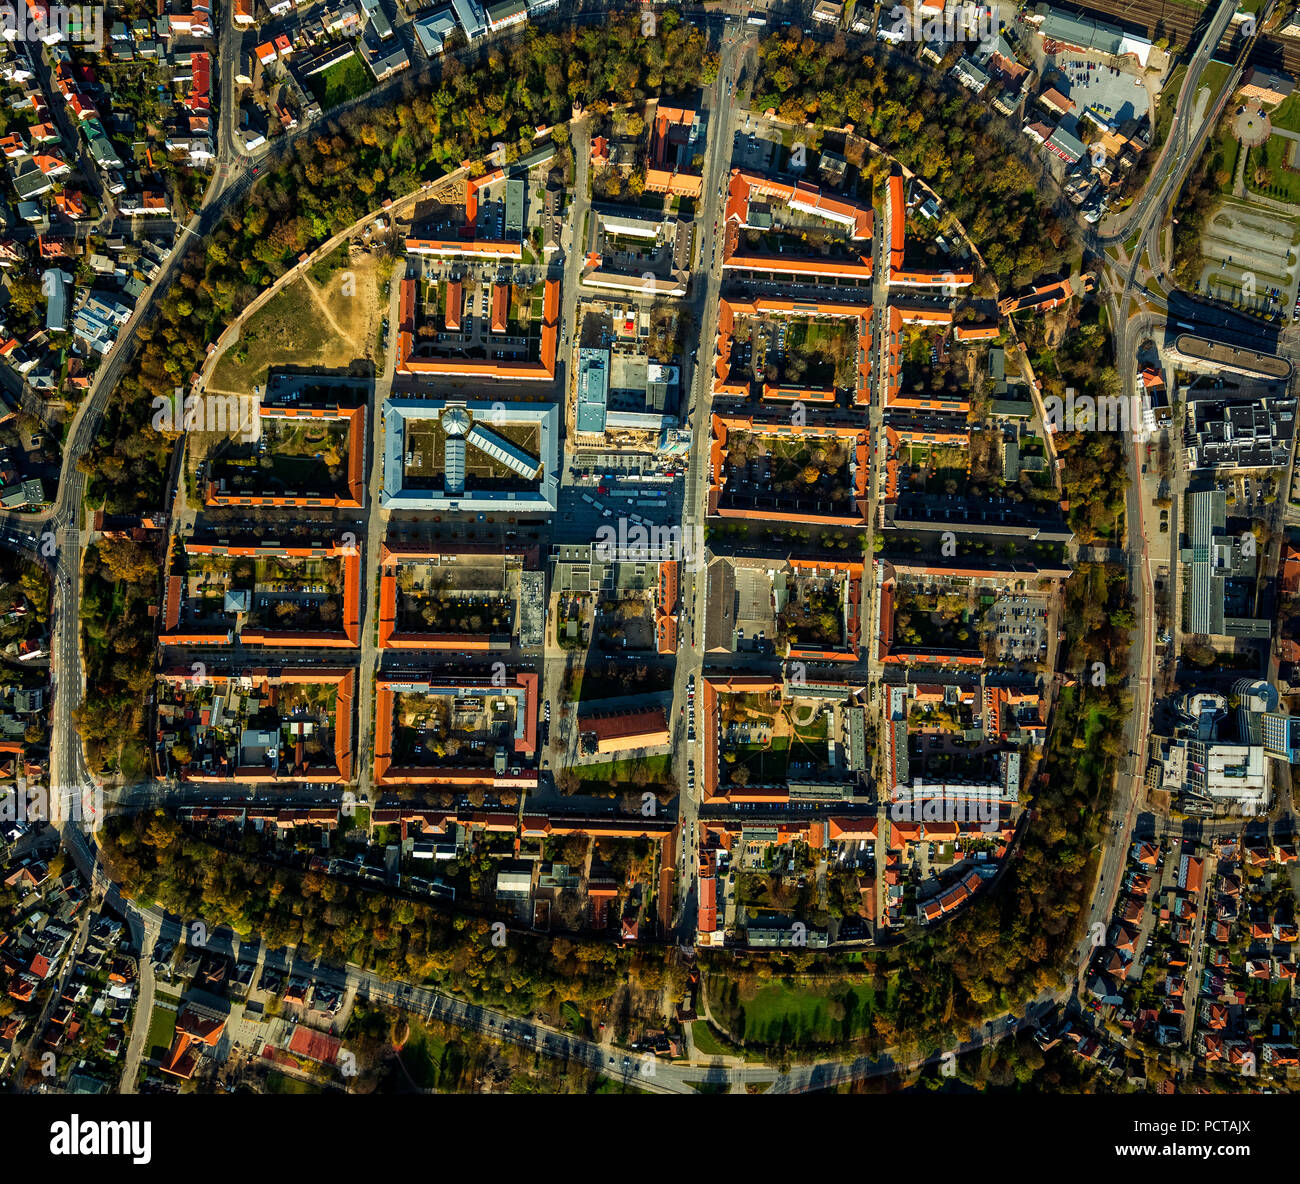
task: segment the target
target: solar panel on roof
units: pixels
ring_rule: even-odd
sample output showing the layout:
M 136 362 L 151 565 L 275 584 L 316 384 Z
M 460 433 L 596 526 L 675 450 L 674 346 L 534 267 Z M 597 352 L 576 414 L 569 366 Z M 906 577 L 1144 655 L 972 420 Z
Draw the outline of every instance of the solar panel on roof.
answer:
M 478 449 L 521 476 L 530 479 L 535 476 L 539 467 L 539 462 L 512 444 L 480 424 L 476 424 L 465 438 Z

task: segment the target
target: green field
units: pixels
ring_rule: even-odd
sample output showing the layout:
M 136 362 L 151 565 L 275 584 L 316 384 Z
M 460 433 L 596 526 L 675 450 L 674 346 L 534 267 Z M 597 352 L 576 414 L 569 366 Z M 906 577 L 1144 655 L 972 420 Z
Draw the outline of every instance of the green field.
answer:
M 1156 115 L 1152 144 L 1153 149 L 1164 143 L 1176 108 L 1176 99 L 1186 75 L 1186 64 L 1181 64 L 1173 71 L 1161 92 L 1161 98 Z
M 345 103 L 366 93 L 371 89 L 372 81 L 360 57 L 354 55 L 309 78 L 312 91 L 324 110 L 328 111 L 335 106 Z
M 640 759 L 628 759 L 592 765 L 577 765 L 571 766 L 583 787 L 583 792 L 591 792 L 588 787 L 605 786 L 630 783 L 633 774 L 639 766 L 644 770 L 649 779 L 648 784 L 659 784 L 670 780 L 672 754 L 659 754 Z
M 707 1056 L 725 1056 L 733 1051 L 724 1046 L 715 1035 L 707 1021 L 697 1020 L 692 1023 L 692 1035 L 695 1047 L 701 1053 Z
M 456 1089 L 465 1068 L 464 1051 L 457 1042 L 448 1044 L 416 1022 L 412 1022 L 409 1038 L 399 1054 L 401 1063 L 414 1085 L 423 1089 Z
M 602 1077 L 593 1089 L 588 1092 L 596 1095 L 625 1094 L 645 1094 L 649 1092 L 619 1080 L 607 1077 Z
M 790 1046 L 830 1043 L 857 1038 L 866 1032 L 876 1005 L 876 994 L 870 987 L 842 982 L 823 985 L 805 982 L 788 986 L 783 983 L 772 983 L 761 988 L 750 998 L 741 998 L 736 1022 L 731 1029 L 747 1043 Z
M 566 699 L 580 703 L 585 701 L 643 694 L 652 694 L 672 687 L 673 671 L 670 666 L 646 666 L 644 675 L 636 681 L 619 677 L 613 677 L 601 671 L 576 669 L 569 672 L 566 678 Z
M 210 380 L 210 389 L 235 392 L 251 391 L 254 385 L 265 386 L 270 366 L 312 362 L 324 355 L 333 337 L 333 332 L 299 283 L 290 283 L 249 318 L 240 329 L 238 341 L 228 349 L 214 367 Z
M 155 1006 L 152 1012 L 144 1050 L 145 1056 L 157 1057 L 170 1048 L 174 1035 L 177 1012 L 170 1008 Z
M 267 1092 L 271 1094 L 282 1094 L 305 1095 L 315 1094 L 320 1092 L 318 1088 L 310 1084 L 277 1071 L 273 1071 L 268 1074 L 266 1085 Z
M 1276 109 L 1269 113 L 1269 117 L 1272 127 L 1300 133 L 1300 93 L 1295 93 L 1283 101 Z
M 1300 173 L 1287 166 L 1288 151 L 1291 141 L 1279 136 L 1273 136 L 1260 147 L 1249 150 L 1245 166 L 1245 183 L 1250 190 L 1281 201 L 1300 204 Z M 1254 170 L 1261 165 L 1271 172 L 1271 180 L 1263 186 L 1255 185 Z
M 752 781 L 759 782 L 770 780 L 784 780 L 790 757 L 789 748 L 791 739 L 787 736 L 774 736 L 769 745 L 755 744 L 738 745 L 724 753 L 724 763 L 733 764 L 725 758 L 734 751 L 736 765 L 748 765 Z
M 561 1010 L 565 1028 L 579 1034 L 586 1035 L 589 1030 L 589 1026 L 575 1004 L 569 1001 L 564 1001 Z
M 1230 68 L 1227 64 L 1216 61 L 1210 61 L 1203 69 L 1200 80 L 1200 88 L 1210 87 L 1212 94 L 1218 94 L 1229 77 Z

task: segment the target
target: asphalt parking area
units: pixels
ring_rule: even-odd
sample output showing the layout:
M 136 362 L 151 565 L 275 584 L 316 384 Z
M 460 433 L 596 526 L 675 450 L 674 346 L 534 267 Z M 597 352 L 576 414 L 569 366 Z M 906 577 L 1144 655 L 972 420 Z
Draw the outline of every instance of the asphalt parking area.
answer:
M 1147 113 L 1149 102 L 1148 96 L 1139 76 L 1120 68 L 1102 64 L 1096 60 L 1069 50 L 1050 59 L 1057 70 L 1050 84 L 1077 105 L 1074 115 L 1079 116 L 1089 107 L 1106 118 L 1114 126 Z
M 1047 642 L 1048 610 L 1046 603 L 1033 597 L 1017 596 L 1003 599 L 990 609 L 987 619 L 993 630 L 997 658 L 1002 661 L 1039 661 L 1043 652 L 1042 647 Z
M 1254 207 L 1237 199 L 1224 202 L 1208 221 L 1202 235 L 1202 252 L 1206 262 L 1200 278 L 1201 290 L 1209 296 L 1261 312 L 1275 311 L 1287 316 L 1293 309 L 1300 277 L 1296 248 L 1300 235 L 1296 221 L 1278 213 Z

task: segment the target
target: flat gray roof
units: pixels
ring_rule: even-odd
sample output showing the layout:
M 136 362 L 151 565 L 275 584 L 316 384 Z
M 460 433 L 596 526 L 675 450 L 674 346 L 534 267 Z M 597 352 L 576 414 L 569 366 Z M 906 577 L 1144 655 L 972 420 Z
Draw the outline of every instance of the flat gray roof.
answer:
M 578 352 L 577 402 L 576 413 L 576 431 L 583 433 L 600 433 L 605 430 L 610 380 L 610 351 L 583 346 Z
M 1175 339 L 1175 349 L 1189 358 L 1229 367 L 1279 381 L 1290 378 L 1292 366 L 1288 360 L 1277 355 L 1231 345 L 1196 335 L 1183 333 Z
M 532 513 L 553 513 L 558 505 L 559 409 L 555 403 L 465 401 L 394 396 L 384 402 L 382 412 L 385 435 L 382 504 L 383 508 L 473 513 L 493 511 Z M 411 421 L 436 421 L 448 408 L 463 408 L 469 415 L 497 427 L 519 424 L 537 425 L 540 433 L 537 484 L 535 490 L 475 490 L 472 485 L 455 494 L 447 457 L 444 464 L 444 485 L 441 490 L 405 488 L 406 424 Z

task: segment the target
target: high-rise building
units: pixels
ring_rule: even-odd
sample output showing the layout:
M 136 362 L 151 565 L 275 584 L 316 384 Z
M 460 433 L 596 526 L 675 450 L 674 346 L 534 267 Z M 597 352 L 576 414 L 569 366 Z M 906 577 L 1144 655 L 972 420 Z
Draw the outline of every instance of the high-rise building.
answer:
M 1271 756 L 1284 759 L 1293 764 L 1300 758 L 1300 717 L 1270 712 L 1262 716 L 1262 740 L 1265 751 Z

